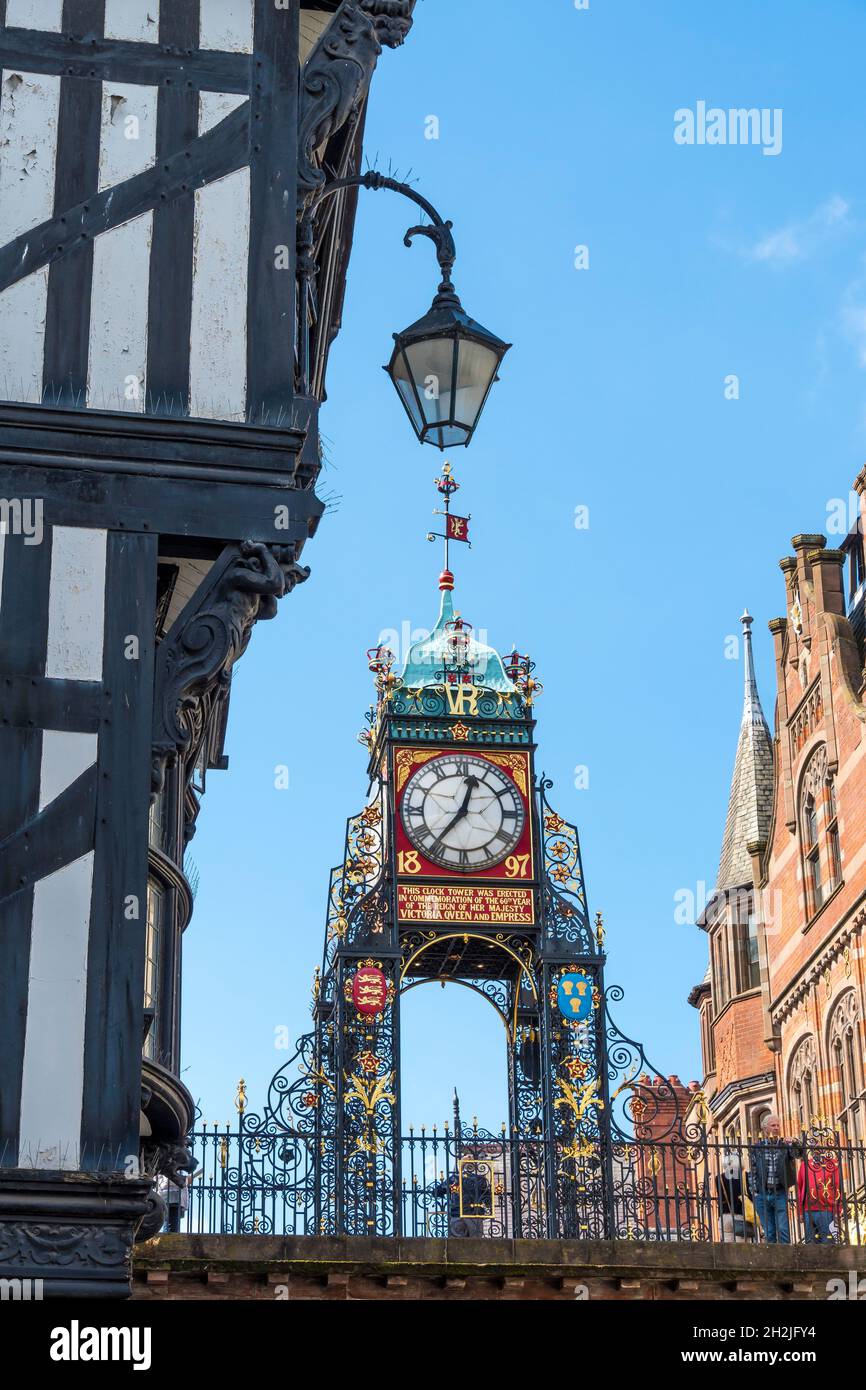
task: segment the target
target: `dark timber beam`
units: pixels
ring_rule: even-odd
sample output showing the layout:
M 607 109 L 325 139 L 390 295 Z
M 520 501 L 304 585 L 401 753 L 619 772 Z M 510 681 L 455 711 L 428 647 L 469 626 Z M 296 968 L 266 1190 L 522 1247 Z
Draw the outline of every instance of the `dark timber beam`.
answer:
M 0 1167 L 13 1162 L 17 1147 L 24 1040 L 23 1012 L 28 995 L 30 933 L 33 905 L 33 888 L 19 884 L 13 899 L 5 907 L 0 938 L 0 1035 L 3 1039 L 4 1084 L 0 1088 Z M 0 650 L 4 674 L 26 680 L 43 678 L 47 637 L 51 535 L 46 533 L 41 546 L 26 545 L 24 537 L 12 533 L 5 538 L 3 605 L 0 609 Z M 5 842 L 36 816 L 38 807 L 43 734 L 34 714 L 31 726 L 23 730 L 6 723 L 5 698 L 0 700 L 0 765 L 4 770 L 4 785 L 0 803 L 0 842 Z
M 94 80 L 165 86 L 184 86 L 191 89 L 246 94 L 250 91 L 250 55 L 222 51 L 197 50 L 197 44 L 154 43 L 101 39 L 90 42 L 72 35 L 5 27 L 5 0 L 0 0 L 0 60 L 4 69 L 19 68 L 25 71 Z M 174 0 L 178 12 L 186 8 L 189 0 Z
M 81 470 L 71 467 L 60 469 L 23 466 L 7 469 L 0 458 L 0 496 L 44 498 L 45 524 L 84 526 L 210 539 L 214 545 L 245 539 L 277 545 L 313 537 L 325 506 L 312 491 L 274 485 L 250 487 L 247 481 L 214 487 L 212 482 Z
M 296 160 L 298 121 L 298 0 L 292 0 L 291 9 L 277 9 L 272 0 L 255 0 L 253 69 L 254 77 L 250 108 L 250 228 L 247 306 L 247 418 L 253 422 L 269 415 L 292 397 L 294 389 L 294 350 L 297 183 Z
M 2 710 L 0 721 L 4 728 L 62 728 L 70 732 L 94 733 L 98 731 L 101 719 L 105 711 L 105 701 L 101 684 L 27 676 L 3 675 L 0 679 L 0 703 Z
M 318 471 L 318 459 L 309 457 L 312 443 L 316 440 L 315 415 L 308 401 L 298 401 L 289 421 L 282 424 L 260 426 L 191 417 L 153 417 L 134 412 L 86 410 L 0 402 L 0 462 L 25 463 L 44 462 L 45 466 L 104 469 L 114 467 L 134 472 L 233 480 L 263 481 L 284 486 L 291 483 L 309 486 Z
M 83 401 L 87 387 L 93 259 L 93 240 L 83 238 L 68 256 L 50 266 L 46 311 L 43 370 L 44 394 L 70 402 Z M 98 85 L 81 83 L 65 76 L 61 78 L 58 120 L 58 142 L 55 178 L 54 215 L 60 217 L 69 206 L 86 200 L 98 191 L 102 92 Z M 63 0 L 63 27 L 85 34 L 95 42 L 104 32 L 105 0 Z
M 135 921 L 121 917 L 120 907 L 130 893 L 144 906 L 147 898 L 147 852 L 150 770 L 150 712 L 154 675 L 153 617 L 157 567 L 157 536 L 122 534 L 108 536 L 106 584 L 113 601 L 106 608 L 105 649 L 105 682 L 114 709 L 100 733 L 100 776 L 97 790 L 93 904 L 87 958 L 87 995 L 82 1122 L 82 1143 L 104 1142 L 109 1153 L 95 1166 L 113 1168 L 112 1150 L 131 1156 L 138 1152 L 141 1096 L 135 1083 L 140 1079 L 146 919 L 144 907 Z M 140 635 L 140 659 L 131 662 L 123 657 L 127 633 Z
M 147 409 L 156 413 L 182 414 L 188 412 L 190 395 L 190 346 L 193 279 L 194 193 L 190 192 L 174 200 L 159 204 L 154 208 L 151 253 L 149 267 L 147 359 L 146 373 Z M 199 94 L 189 82 L 170 82 L 159 87 L 157 106 L 156 157 L 158 164 L 179 149 L 192 145 L 198 134 Z M 200 0 L 187 0 L 187 4 L 164 7 L 160 19 L 160 37 L 185 50 L 198 44 L 200 21 Z
M 18 828 L 0 843 L 0 906 L 13 895 L 30 888 L 38 881 L 85 854 L 93 844 L 97 768 L 95 762 L 44 809 Z

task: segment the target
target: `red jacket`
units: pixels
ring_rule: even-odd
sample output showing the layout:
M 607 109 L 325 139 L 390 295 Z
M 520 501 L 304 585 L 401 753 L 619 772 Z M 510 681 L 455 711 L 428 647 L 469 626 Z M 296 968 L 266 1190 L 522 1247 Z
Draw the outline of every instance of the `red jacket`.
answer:
M 797 1176 L 797 1190 L 801 1211 L 826 1212 L 834 1212 L 839 1208 L 840 1202 L 839 1166 L 834 1157 L 828 1157 L 821 1160 L 807 1156 L 800 1164 Z

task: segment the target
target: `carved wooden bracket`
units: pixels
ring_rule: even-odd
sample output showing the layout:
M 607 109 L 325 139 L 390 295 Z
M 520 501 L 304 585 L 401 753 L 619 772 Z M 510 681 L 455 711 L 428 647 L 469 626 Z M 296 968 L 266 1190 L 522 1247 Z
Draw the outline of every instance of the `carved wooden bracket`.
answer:
M 226 546 L 205 580 L 187 604 L 158 648 L 156 660 L 152 768 L 152 795 L 161 791 L 167 764 L 189 749 L 202 700 L 228 681 L 233 666 L 246 649 L 255 622 L 275 617 L 278 600 L 309 576 L 309 569 L 296 563 L 296 545 L 273 546 L 247 541 Z
M 383 46 L 400 47 L 411 27 L 415 0 L 344 0 L 308 58 L 302 73 L 299 116 L 298 193 L 301 210 L 325 182 L 325 174 L 314 162 L 315 152 L 358 111 L 365 97 Z

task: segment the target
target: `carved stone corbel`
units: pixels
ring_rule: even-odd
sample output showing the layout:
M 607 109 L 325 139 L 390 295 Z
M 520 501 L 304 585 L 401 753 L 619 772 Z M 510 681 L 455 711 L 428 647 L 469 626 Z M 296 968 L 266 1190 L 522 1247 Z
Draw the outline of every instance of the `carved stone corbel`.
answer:
M 415 0 L 344 0 L 310 54 L 302 72 L 299 119 L 298 184 L 299 201 L 302 208 L 325 183 L 325 174 L 315 163 L 315 151 L 325 144 L 360 109 L 383 47 L 400 47 L 411 27 Z
M 135 1237 L 137 1243 L 150 1239 L 162 1230 L 166 1220 L 168 1209 L 166 1199 L 156 1186 L 157 1179 L 162 1176 L 177 1187 L 185 1187 L 198 1165 L 184 1142 L 162 1142 L 142 1145 L 142 1160 L 145 1171 L 152 1176 L 154 1184 L 148 1197 L 148 1209 L 137 1226 Z
M 160 644 L 156 658 L 152 760 L 152 792 L 155 796 L 162 788 L 167 764 L 188 751 L 199 723 L 198 716 L 203 699 L 229 680 L 232 667 L 247 647 L 255 622 L 275 617 L 278 600 L 309 576 L 309 568 L 297 564 L 295 545 L 273 546 L 248 541 L 227 546 Z

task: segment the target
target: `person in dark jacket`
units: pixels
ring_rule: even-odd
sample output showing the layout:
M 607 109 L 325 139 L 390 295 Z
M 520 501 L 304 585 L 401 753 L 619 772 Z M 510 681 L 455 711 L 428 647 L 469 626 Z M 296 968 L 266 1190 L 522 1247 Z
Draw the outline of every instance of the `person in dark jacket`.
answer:
M 790 1243 L 790 1228 L 787 1201 L 788 1190 L 796 1184 L 796 1159 L 801 1153 L 801 1145 L 782 1138 L 779 1117 L 769 1113 L 762 1122 L 762 1138 L 750 1146 L 750 1166 L 749 1183 L 752 1198 L 764 1238 L 769 1243 Z
M 478 1221 L 491 1215 L 491 1191 L 485 1164 L 462 1163 L 460 1169 L 436 1185 L 434 1191 L 436 1196 L 448 1196 L 449 1236 L 462 1238 L 484 1234 Z

